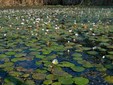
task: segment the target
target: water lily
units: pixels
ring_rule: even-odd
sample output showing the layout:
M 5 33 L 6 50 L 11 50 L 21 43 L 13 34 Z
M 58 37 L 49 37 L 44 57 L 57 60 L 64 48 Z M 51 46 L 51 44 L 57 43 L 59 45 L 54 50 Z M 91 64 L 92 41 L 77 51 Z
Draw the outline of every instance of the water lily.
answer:
M 97 48 L 95 45 L 92 49 L 93 49 L 93 50 Z
M 8 34 L 4 34 L 4 38 L 6 35 Z
M 70 41 L 67 42 L 70 43 Z
M 44 29 L 41 30 L 44 31 Z
M 75 36 L 78 36 L 78 33 L 76 33 Z
M 16 29 L 19 30 L 19 28 Z
M 70 34 L 72 31 L 73 30 L 69 30 Z
M 70 53 L 70 50 L 67 50 L 68 53 Z
M 52 64 L 57 65 L 58 64 L 58 60 L 56 59 L 55 58 L 52 62 Z
M 76 40 L 77 39 L 73 39 L 74 43 Z
M 106 56 L 102 56 L 103 60 L 105 57 Z

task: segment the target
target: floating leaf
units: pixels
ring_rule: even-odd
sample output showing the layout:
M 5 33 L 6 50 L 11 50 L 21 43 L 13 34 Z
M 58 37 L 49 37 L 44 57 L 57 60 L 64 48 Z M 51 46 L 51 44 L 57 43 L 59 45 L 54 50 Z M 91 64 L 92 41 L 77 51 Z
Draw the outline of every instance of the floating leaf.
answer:
M 109 83 L 113 84 L 113 76 L 106 76 L 104 79 Z
M 62 62 L 61 63 L 59 66 L 64 67 L 74 67 L 75 65 L 74 64 L 69 62 L 64 61 Z
M 53 85 L 61 85 L 61 82 L 55 82 L 53 83 L 51 84 Z
M 25 83 L 27 85 L 35 85 L 35 82 L 32 80 L 26 80 Z
M 80 85 L 88 85 L 89 81 L 87 78 L 80 77 L 76 77 L 73 79 L 75 82 L 75 84 Z
M 50 74 L 46 76 L 46 79 L 51 80 L 57 80 L 57 76 L 53 75 L 54 74 Z
M 62 84 L 65 85 L 71 85 L 73 82 L 73 78 L 69 77 L 65 77 L 67 76 L 63 77 L 59 77 L 58 81 Z
M 40 73 L 33 73 L 32 78 L 38 80 L 44 80 L 46 78 L 46 74 Z
M 5 54 L 9 56 L 15 55 L 17 53 L 13 52 L 6 52 Z
M 80 66 L 75 66 L 70 68 L 72 69 L 72 70 L 77 72 L 81 72 L 85 70 L 85 68 Z
M 42 83 L 45 85 L 47 85 L 52 84 L 52 80 L 46 80 Z
M 97 55 L 99 53 L 95 51 L 88 51 L 87 53 L 91 55 Z

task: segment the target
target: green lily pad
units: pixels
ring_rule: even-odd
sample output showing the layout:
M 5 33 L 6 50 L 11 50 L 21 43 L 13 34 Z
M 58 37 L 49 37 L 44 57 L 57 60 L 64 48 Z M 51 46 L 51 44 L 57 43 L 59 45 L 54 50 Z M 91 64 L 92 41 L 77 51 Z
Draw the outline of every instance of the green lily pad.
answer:
M 24 74 L 20 77 L 26 78 L 30 76 L 30 74 Z
M 35 54 L 36 58 L 38 58 L 42 59 L 46 57 L 47 56 L 36 54 L 36 56 Z
M 35 85 L 35 82 L 32 80 L 26 80 L 25 83 L 27 85 Z
M 52 84 L 52 80 L 45 80 L 43 83 L 44 85 L 48 85 Z
M 61 83 L 59 82 L 56 82 L 52 83 L 52 85 L 61 85 Z
M 13 52 L 6 52 L 5 54 L 9 56 L 15 55 L 17 53 Z
M 38 69 L 34 72 L 41 73 L 47 73 L 47 70 L 42 69 Z
M 77 57 L 81 57 L 83 55 L 79 53 L 76 53 L 71 56 Z
M 44 80 L 46 78 L 46 74 L 42 73 L 33 73 L 32 78 L 38 80 Z
M 12 66 L 10 67 L 8 67 L 4 68 L 4 70 L 9 72 L 14 70 L 14 67 Z
M 4 80 L 5 84 L 8 85 L 22 85 L 23 83 L 23 81 L 11 76 L 7 76 Z
M 0 66 L 1 68 L 12 67 L 14 64 L 11 62 L 7 62 L 3 64 L 0 64 Z
M 44 55 L 50 54 L 52 52 L 50 51 L 52 50 L 46 49 L 42 51 Z
M 69 62 L 64 61 L 62 62 L 61 63 L 59 66 L 64 67 L 74 67 L 75 65 L 74 64 Z
M 92 49 L 89 47 L 83 47 L 81 48 L 85 51 L 88 51 Z
M 95 66 L 98 71 L 102 71 L 103 72 L 107 70 L 102 64 L 96 64 Z
M 11 76 L 18 77 L 19 76 L 23 74 L 20 72 L 11 71 L 10 74 Z
M 4 54 L 0 54 L 0 59 L 6 58 L 8 56 Z
M 92 66 L 94 65 L 89 62 L 85 60 L 81 60 L 76 62 L 78 62 L 78 63 L 83 65 L 84 67 L 89 68 L 94 67 Z
M 81 77 L 76 77 L 73 79 L 75 82 L 75 84 L 80 85 L 88 85 L 89 81 L 87 78 Z
M 51 80 L 57 80 L 57 76 L 53 75 L 54 74 L 50 74 L 46 76 L 46 79 Z
M 106 55 L 106 57 L 112 60 L 113 60 L 113 55 Z
M 113 69 L 113 64 L 105 64 L 105 66 L 104 64 L 105 68 L 109 69 Z
M 85 70 L 85 68 L 80 66 L 75 66 L 71 67 L 72 70 L 76 72 L 81 72 Z
M 24 53 L 18 53 L 14 56 L 17 57 L 19 57 L 17 58 L 22 57 L 27 55 Z
M 62 84 L 65 85 L 71 85 L 73 82 L 73 78 L 69 77 L 65 77 L 67 76 L 63 77 L 59 77 L 58 81 Z
M 25 57 L 17 58 L 19 57 L 11 59 L 12 62 L 23 61 L 27 59 Z
M 99 53 L 95 51 L 88 51 L 87 53 L 90 55 L 97 55 Z
M 113 51 L 111 51 L 107 52 L 111 55 L 113 55 Z
M 109 83 L 113 84 L 113 76 L 106 76 L 104 79 Z

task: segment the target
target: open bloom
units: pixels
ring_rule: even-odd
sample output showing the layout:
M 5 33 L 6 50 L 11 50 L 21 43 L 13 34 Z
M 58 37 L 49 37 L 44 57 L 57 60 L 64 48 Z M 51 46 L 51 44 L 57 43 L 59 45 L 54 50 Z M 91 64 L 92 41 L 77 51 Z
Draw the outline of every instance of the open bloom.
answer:
M 57 65 L 58 64 L 58 60 L 56 59 L 55 58 L 52 62 L 52 64 Z

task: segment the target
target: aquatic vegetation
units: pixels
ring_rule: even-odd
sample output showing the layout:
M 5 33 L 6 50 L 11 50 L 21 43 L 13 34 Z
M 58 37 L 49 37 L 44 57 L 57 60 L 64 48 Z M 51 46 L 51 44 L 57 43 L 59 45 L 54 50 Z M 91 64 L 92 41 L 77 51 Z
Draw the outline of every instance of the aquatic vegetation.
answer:
M 46 74 L 40 73 L 33 73 L 32 78 L 38 80 L 44 80 L 46 76 Z
M 105 79 L 107 82 L 112 83 L 113 83 L 113 76 L 106 76 Z
M 57 65 L 58 64 L 58 60 L 56 59 L 55 58 L 52 62 L 52 64 Z
M 41 84 L 48 85 L 48 84 L 55 85 L 69 85 L 78 84 L 76 85 L 98 84 L 100 85 L 100 83 L 108 85 L 113 83 L 112 81 L 113 59 L 113 17 L 112 19 L 113 9 L 111 8 L 90 8 L 68 7 L 56 8 L 42 7 L 44 8 L 30 9 L 8 9 L 0 10 L 0 82 L 2 81 L 4 85 L 43 85 Z M 2 75 L 1 69 L 5 71 Z
M 73 79 L 75 82 L 75 84 L 80 85 L 87 85 L 89 82 L 90 81 L 86 78 L 80 77 L 76 77 Z

